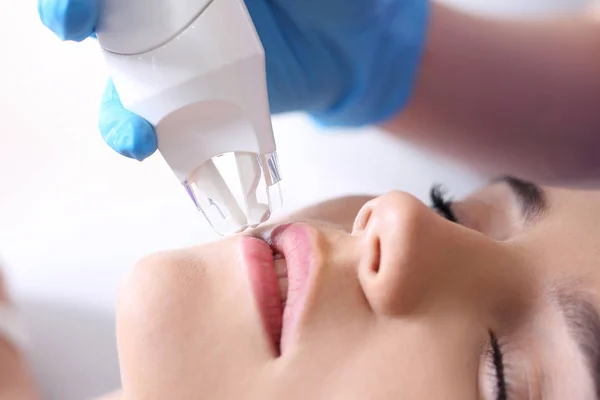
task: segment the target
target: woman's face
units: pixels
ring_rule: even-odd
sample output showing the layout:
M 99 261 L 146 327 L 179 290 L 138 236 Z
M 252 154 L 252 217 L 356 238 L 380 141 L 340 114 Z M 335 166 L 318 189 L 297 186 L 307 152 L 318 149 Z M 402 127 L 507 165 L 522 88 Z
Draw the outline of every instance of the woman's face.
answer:
M 193 248 L 156 254 L 140 262 L 122 288 L 118 313 L 118 338 L 125 398 L 136 399 L 472 399 L 597 399 L 600 359 L 600 193 L 544 188 L 509 178 L 493 182 L 462 201 L 450 204 L 434 194 L 437 213 L 407 193 L 395 192 L 373 199 L 353 198 L 335 200 L 291 216 L 287 224 Z M 254 236 L 270 237 L 272 245 Z

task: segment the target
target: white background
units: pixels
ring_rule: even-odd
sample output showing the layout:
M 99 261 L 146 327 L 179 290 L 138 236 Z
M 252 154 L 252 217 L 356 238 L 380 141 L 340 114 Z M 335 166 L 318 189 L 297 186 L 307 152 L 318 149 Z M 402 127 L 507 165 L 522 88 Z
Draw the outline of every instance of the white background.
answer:
M 40 24 L 34 0 L 13 1 L 0 15 L 0 47 L 3 51 L 0 66 L 0 256 L 4 259 L 13 292 L 23 310 L 26 323 L 32 334 L 34 367 L 48 399 L 72 400 L 87 398 L 116 388 L 119 384 L 113 329 L 114 300 L 119 280 L 140 257 L 157 250 L 194 244 L 214 238 L 160 157 L 156 156 L 141 164 L 116 155 L 105 145 L 97 131 L 97 109 L 106 78 L 99 52 L 93 40 L 80 44 L 60 42 Z M 297 115 L 275 119 L 276 138 L 283 177 L 284 200 L 288 209 L 333 196 L 351 193 L 380 193 L 394 189 L 406 190 L 424 199 L 432 182 L 443 182 L 458 196 L 478 185 L 476 176 L 453 166 L 437 162 L 403 144 L 379 137 L 375 131 L 318 133 L 311 124 Z M 588 0 L 453 0 L 478 11 L 538 13 L 542 10 L 564 11 L 584 6 Z

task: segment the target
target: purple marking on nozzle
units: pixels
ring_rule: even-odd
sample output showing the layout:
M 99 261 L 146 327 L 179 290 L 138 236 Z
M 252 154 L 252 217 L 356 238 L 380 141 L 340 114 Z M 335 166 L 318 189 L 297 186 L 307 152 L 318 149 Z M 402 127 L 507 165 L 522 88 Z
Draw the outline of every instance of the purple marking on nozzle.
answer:
M 191 198 L 194 203 L 194 204 L 197 209 L 200 209 L 197 199 L 194 193 L 191 189 L 188 181 L 187 180 L 183 182 L 183 185 L 190 198 Z

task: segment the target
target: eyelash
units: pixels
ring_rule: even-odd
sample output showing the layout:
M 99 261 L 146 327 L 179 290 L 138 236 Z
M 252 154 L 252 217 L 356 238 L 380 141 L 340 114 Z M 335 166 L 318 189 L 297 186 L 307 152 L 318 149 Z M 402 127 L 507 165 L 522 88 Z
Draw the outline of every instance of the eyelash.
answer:
M 494 370 L 496 385 L 497 400 L 508 400 L 507 387 L 505 376 L 504 359 L 502 350 L 494 333 L 490 331 L 490 361 Z M 451 222 L 458 223 L 458 221 L 452 209 L 453 202 L 447 195 L 443 187 L 439 185 L 432 186 L 430 193 L 430 197 L 432 204 L 432 208 L 439 214 Z
M 431 188 L 430 193 L 430 197 L 432 204 L 432 208 L 439 214 L 445 218 L 452 222 L 457 223 L 458 221 L 452 209 L 452 201 L 447 195 L 443 187 L 439 185 L 436 185 Z
M 496 400 L 507 400 L 508 396 L 507 385 L 505 377 L 505 367 L 503 354 L 502 350 L 494 333 L 490 332 L 490 338 L 491 362 L 493 366 L 495 372 L 496 386 Z

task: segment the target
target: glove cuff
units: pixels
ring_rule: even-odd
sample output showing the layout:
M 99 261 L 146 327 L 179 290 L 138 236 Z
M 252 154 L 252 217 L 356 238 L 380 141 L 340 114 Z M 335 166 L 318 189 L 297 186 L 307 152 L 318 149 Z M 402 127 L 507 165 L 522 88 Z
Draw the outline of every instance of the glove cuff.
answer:
M 355 48 L 370 48 L 369 54 L 355 54 L 356 65 L 352 65 L 353 73 L 352 86 L 346 95 L 334 106 L 324 111 L 311 112 L 310 116 L 319 124 L 326 127 L 332 126 L 355 127 L 378 124 L 386 121 L 403 110 L 411 98 L 420 66 L 428 32 L 430 9 L 430 2 L 426 0 L 400 0 L 393 3 L 386 12 L 390 17 L 379 31 L 374 42 L 372 36 L 367 39 L 373 43 Z M 356 39 L 360 41 L 362 37 L 358 34 Z

